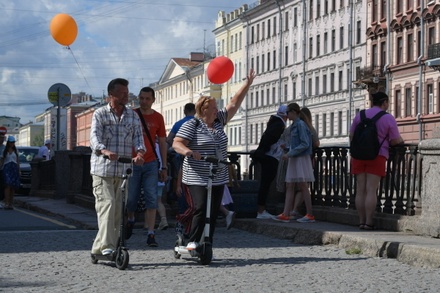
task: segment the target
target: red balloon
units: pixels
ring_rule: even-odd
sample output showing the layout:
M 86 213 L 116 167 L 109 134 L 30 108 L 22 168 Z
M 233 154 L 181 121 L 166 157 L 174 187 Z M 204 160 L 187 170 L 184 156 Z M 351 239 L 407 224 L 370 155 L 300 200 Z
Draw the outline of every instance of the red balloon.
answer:
M 220 84 L 224 83 L 229 80 L 232 76 L 234 72 L 234 66 L 231 60 L 228 58 L 224 56 L 220 56 L 213 59 L 210 63 L 207 68 L 207 76 L 210 82 L 214 83 L 215 84 Z

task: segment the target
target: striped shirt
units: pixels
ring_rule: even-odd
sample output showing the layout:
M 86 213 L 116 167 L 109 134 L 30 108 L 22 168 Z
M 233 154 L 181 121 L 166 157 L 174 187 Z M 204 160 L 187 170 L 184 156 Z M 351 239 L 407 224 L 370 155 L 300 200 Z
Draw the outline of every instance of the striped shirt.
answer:
M 121 156 L 131 157 L 133 148 L 136 150 L 145 150 L 145 148 L 139 116 L 131 109 L 125 108 L 120 119 L 116 115 L 108 104 L 94 111 L 92 119 L 90 137 L 90 146 L 92 150 L 91 161 L 91 174 L 103 177 L 118 177 L 122 175 L 124 170 L 124 164 L 109 160 L 103 158 L 99 151 L 105 149 L 115 153 Z
M 218 110 L 217 118 L 214 122 L 213 129 L 209 129 L 205 123 L 201 119 L 195 118 L 189 120 L 182 125 L 176 135 L 178 137 L 188 140 L 189 142 L 188 148 L 193 151 L 197 151 L 203 156 L 207 156 L 222 157 L 219 159 L 227 160 L 227 145 L 228 139 L 223 129 L 227 119 L 227 113 L 226 109 Z M 211 164 L 201 160 L 196 160 L 190 157 L 185 157 L 183 165 L 183 175 L 182 182 L 188 185 L 208 186 L 209 166 Z M 228 171 L 227 167 L 223 165 L 218 168 L 213 180 L 213 185 L 223 185 L 229 182 Z

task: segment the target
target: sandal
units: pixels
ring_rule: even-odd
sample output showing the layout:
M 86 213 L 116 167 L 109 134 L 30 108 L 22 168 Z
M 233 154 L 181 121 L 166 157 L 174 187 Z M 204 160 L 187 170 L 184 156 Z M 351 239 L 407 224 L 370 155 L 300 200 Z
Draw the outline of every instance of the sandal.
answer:
M 364 224 L 363 229 L 366 230 L 375 230 L 375 226 L 373 225 Z

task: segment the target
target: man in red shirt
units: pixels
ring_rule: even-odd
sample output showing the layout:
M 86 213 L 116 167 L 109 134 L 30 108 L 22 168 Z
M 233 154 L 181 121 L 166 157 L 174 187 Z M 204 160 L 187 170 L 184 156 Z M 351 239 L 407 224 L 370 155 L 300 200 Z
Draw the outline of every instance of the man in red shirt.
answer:
M 167 175 L 167 151 L 166 134 L 164 120 L 162 115 L 154 110 L 152 106 L 155 101 L 155 91 L 150 87 L 143 87 L 139 94 L 139 100 L 140 108 L 134 110 L 139 114 L 142 125 L 145 145 L 147 150 L 144 155 L 144 164 L 141 166 L 133 166 L 133 174 L 129 181 L 127 208 L 128 214 L 128 220 L 126 230 L 126 239 L 130 238 L 131 236 L 135 221 L 135 213 L 142 188 L 144 192 L 143 196 L 145 203 L 145 217 L 144 228 L 148 228 L 147 245 L 151 247 L 157 247 L 158 245 L 155 240 L 154 227 L 155 227 L 156 211 L 158 207 L 157 191 L 158 181 L 165 182 Z M 158 174 L 159 166 L 157 156 L 160 156 L 163 167 Z M 158 141 L 160 153 L 156 154 L 155 149 L 155 142 Z

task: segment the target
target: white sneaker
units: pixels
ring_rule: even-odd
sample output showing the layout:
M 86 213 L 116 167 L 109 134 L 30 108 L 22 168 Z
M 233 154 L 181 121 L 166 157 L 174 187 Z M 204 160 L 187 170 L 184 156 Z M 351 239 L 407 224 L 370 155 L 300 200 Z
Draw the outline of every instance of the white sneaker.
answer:
M 232 224 L 234 220 L 235 214 L 235 212 L 231 211 L 229 211 L 227 216 L 226 217 L 226 227 L 228 231 L 230 229 Z
M 166 230 L 169 226 L 166 220 L 161 220 L 158 227 L 159 230 Z
M 189 242 L 186 247 L 186 248 L 188 251 L 193 250 L 194 250 L 198 247 L 198 243 L 196 242 Z
M 275 216 L 269 213 L 265 210 L 261 213 L 258 213 L 257 211 L 257 217 L 255 218 L 260 219 L 273 219 L 274 217 Z
M 109 255 L 113 253 L 113 249 L 109 248 L 105 248 L 107 249 L 102 250 L 101 253 L 104 257 L 105 256 Z

